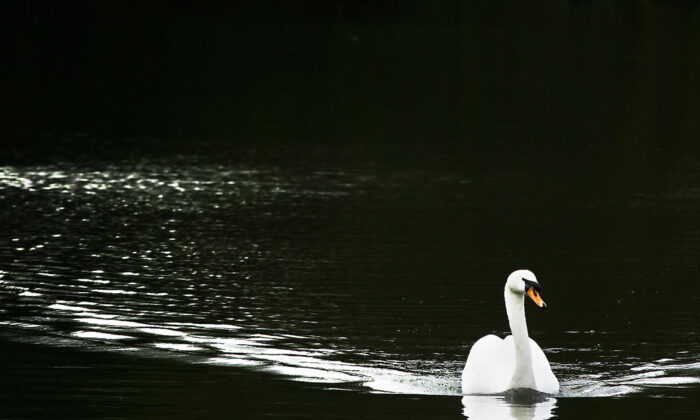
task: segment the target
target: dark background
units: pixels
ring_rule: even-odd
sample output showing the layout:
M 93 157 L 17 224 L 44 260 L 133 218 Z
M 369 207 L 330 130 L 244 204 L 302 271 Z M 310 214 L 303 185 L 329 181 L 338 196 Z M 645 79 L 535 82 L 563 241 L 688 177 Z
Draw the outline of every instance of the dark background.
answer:
M 89 1 L 64 2 L 28 1 L 2 5 L 5 109 L 1 125 L 16 143 L 37 142 L 37 135 L 80 132 L 96 136 L 154 138 L 149 144 L 160 150 L 178 140 L 175 151 L 187 153 L 200 149 L 205 137 L 208 147 L 265 144 L 291 148 L 300 143 L 347 145 L 346 153 L 408 159 L 419 157 L 427 150 L 479 165 L 497 164 L 500 149 L 516 149 L 528 163 L 578 164 L 594 153 L 618 160 L 620 165 L 655 165 L 655 148 L 662 147 L 684 153 L 697 152 L 699 102 L 700 44 L 697 2 L 550 2 L 534 6 L 528 2 L 330 2 L 256 2 L 242 6 L 231 2 Z

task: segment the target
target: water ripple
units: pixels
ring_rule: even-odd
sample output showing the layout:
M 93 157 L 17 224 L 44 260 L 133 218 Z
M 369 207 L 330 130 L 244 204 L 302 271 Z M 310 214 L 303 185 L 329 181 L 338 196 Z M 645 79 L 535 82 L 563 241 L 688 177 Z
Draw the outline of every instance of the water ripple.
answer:
M 22 340 L 102 351 L 128 352 L 135 355 L 179 358 L 187 362 L 250 369 L 297 380 L 376 392 L 442 395 L 461 395 L 459 378 L 469 346 L 460 341 L 466 327 L 482 328 L 484 320 L 463 319 L 464 302 L 450 296 L 456 283 L 423 285 L 415 291 L 400 290 L 394 277 L 373 275 L 368 268 L 386 265 L 382 247 L 395 249 L 399 263 L 389 271 L 397 278 L 420 275 L 433 280 L 434 270 L 405 257 L 405 246 L 400 233 L 381 243 L 365 239 L 383 234 L 355 215 L 360 203 L 378 214 L 393 217 L 392 203 L 408 200 L 413 195 L 400 187 L 414 183 L 429 198 L 435 189 L 464 192 L 474 184 L 447 177 L 421 184 L 413 178 L 394 176 L 382 183 L 376 177 L 344 170 L 321 170 L 308 174 L 273 167 L 259 168 L 186 165 L 175 170 L 166 165 L 146 164 L 124 167 L 117 165 L 100 169 L 44 167 L 21 168 L 0 167 L 0 190 L 8 220 L 18 221 L 5 227 L 5 241 L 0 244 L 0 292 L 3 334 Z M 696 386 L 700 381 L 697 348 L 682 340 L 663 358 L 637 354 L 621 333 L 585 327 L 550 328 L 546 341 L 566 344 L 546 349 L 562 387 L 560 397 L 605 397 L 678 387 Z M 430 231 L 419 246 L 428 261 L 461 260 L 463 255 L 434 255 L 429 245 L 444 240 Z M 485 399 L 464 397 L 465 413 L 478 411 Z M 456 217 L 464 211 L 448 200 L 441 208 Z M 540 401 L 544 415 L 553 411 L 555 400 Z M 676 318 L 692 326 L 693 318 L 685 313 Z M 618 337 L 619 347 L 590 343 L 607 343 Z M 354 254 L 343 247 L 355 240 Z M 408 226 L 398 225 L 397 232 L 402 233 Z

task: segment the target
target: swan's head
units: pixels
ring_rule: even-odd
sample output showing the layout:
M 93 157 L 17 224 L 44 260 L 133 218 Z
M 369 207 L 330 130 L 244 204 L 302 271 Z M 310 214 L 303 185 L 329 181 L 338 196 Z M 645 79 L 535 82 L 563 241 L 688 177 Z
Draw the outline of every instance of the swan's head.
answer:
M 520 269 L 522 270 L 517 270 L 510 274 L 506 283 L 506 290 L 507 290 L 518 295 L 522 295 L 526 294 L 541 308 L 546 308 L 546 305 L 540 296 L 541 290 L 540 286 L 534 274 L 530 270 Z

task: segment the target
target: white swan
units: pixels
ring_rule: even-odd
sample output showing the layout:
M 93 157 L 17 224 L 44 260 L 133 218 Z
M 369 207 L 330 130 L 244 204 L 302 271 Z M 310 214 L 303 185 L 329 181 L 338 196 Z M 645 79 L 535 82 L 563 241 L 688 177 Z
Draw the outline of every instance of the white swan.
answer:
M 462 376 L 462 394 L 491 394 L 504 392 L 511 389 L 526 388 L 553 395 L 559 391 L 559 384 L 544 353 L 536 342 L 529 338 L 525 316 L 524 297 L 526 293 L 540 308 L 547 308 L 539 294 L 541 290 L 534 274 L 528 270 L 517 270 L 508 277 L 504 293 L 506 309 L 512 335 L 502 339 L 494 335 L 484 336 L 474 343 L 468 356 Z

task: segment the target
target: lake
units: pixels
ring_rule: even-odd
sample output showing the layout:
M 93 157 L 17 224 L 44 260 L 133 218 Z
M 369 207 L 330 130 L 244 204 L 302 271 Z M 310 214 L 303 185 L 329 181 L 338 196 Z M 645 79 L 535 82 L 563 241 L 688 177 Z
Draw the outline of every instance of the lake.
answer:
M 98 8 L 80 12 L 96 39 L 79 47 L 59 44 L 59 71 L 51 77 L 17 70 L 52 61 L 47 56 L 13 49 L 19 85 L 8 88 L 19 99 L 26 90 L 46 100 L 20 100 L 5 131 L 6 146 L 0 158 L 0 372 L 0 413 L 11 418 L 286 417 L 549 418 L 692 417 L 700 414 L 700 343 L 698 339 L 700 255 L 700 156 L 697 139 L 698 51 L 682 46 L 697 33 L 697 7 L 660 4 L 638 11 L 632 6 L 611 10 L 590 5 L 552 6 L 535 19 L 526 9 L 448 6 L 431 9 L 360 6 L 356 9 L 286 10 L 275 16 L 253 6 L 243 14 L 219 4 L 219 14 L 174 5 L 163 22 L 157 5 L 146 3 L 140 22 L 162 26 L 132 25 L 118 33 L 151 37 L 134 47 L 135 62 L 117 60 L 128 48 L 106 34 L 121 21 Z M 484 334 L 509 335 L 502 290 L 509 273 L 522 267 L 537 274 L 548 310 L 526 303 L 529 331 L 548 357 L 562 388 L 558 395 L 462 396 L 460 378 L 471 345 Z M 50 54 L 44 42 L 56 30 L 75 43 L 84 30 L 59 26 L 20 41 Z M 271 21 L 265 32 L 254 29 L 264 16 Z M 45 5 L 50 16 L 61 8 Z M 240 26 L 226 25 L 233 15 Z M 591 16 L 603 22 L 589 27 Z

